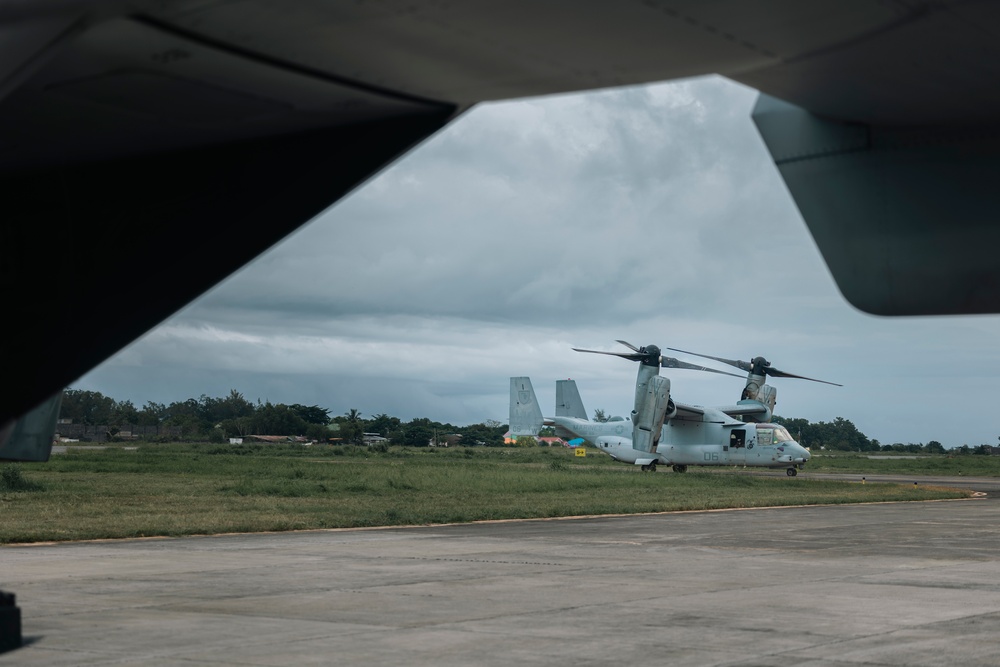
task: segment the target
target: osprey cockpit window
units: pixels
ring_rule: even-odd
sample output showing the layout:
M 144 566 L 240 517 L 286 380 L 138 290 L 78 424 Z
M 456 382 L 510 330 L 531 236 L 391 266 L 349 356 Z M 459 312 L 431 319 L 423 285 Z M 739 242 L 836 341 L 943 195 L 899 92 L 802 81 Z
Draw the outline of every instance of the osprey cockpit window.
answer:
M 758 426 L 756 430 L 757 434 L 757 440 L 759 445 L 764 445 L 777 444 L 793 440 L 788 431 L 784 427 L 776 426 Z

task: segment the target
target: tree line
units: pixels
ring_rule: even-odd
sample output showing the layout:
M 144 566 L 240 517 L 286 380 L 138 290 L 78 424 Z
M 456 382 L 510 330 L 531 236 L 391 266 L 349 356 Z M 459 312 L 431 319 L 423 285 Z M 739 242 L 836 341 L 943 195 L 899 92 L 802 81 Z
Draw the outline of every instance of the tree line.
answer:
M 287 404 L 248 400 L 234 388 L 225 398 L 203 396 L 166 404 L 150 401 L 140 408 L 128 400 L 118 401 L 99 392 L 68 389 L 63 392 L 60 417 L 74 423 L 107 427 L 110 437 L 120 433 L 123 426 L 159 426 L 188 440 L 223 441 L 228 438 L 262 435 L 300 436 L 323 442 L 330 440 L 352 444 L 361 444 L 365 433 L 377 433 L 394 444 L 425 446 L 431 443 L 502 446 L 506 424 L 493 420 L 465 427 L 419 418 L 406 422 L 383 413 L 367 419 L 355 408 L 341 415 L 331 416 L 330 410 L 315 405 Z
M 937 454 L 948 452 L 955 454 L 992 454 L 993 448 L 987 444 L 971 447 L 967 444 L 948 450 L 939 441 L 931 440 L 926 443 L 902 443 L 882 444 L 878 439 L 869 438 L 863 433 L 848 419 L 838 417 L 831 422 L 822 421 L 815 423 L 799 418 L 785 418 L 774 416 L 772 421 L 785 427 L 800 444 L 811 449 L 824 449 L 840 451 L 879 452 L 891 452 Z
M 355 408 L 335 417 L 328 409 L 313 405 L 252 402 L 234 389 L 225 397 L 202 396 L 168 404 L 148 402 L 140 408 L 128 400 L 118 401 L 99 392 L 67 389 L 63 395 L 60 417 L 75 423 L 107 427 L 109 435 L 114 436 L 125 425 L 160 426 L 184 439 L 218 441 L 228 438 L 255 435 L 303 436 L 312 440 L 361 444 L 365 433 L 377 433 L 393 444 L 412 446 L 425 446 L 431 443 L 491 446 L 502 446 L 507 425 L 493 419 L 468 426 L 457 426 L 422 417 L 406 422 L 383 413 L 366 418 Z M 812 449 L 871 452 L 888 451 L 915 453 L 943 453 L 947 450 L 940 442 L 884 444 L 865 435 L 850 420 L 840 417 L 829 422 L 774 416 L 772 421 L 786 427 L 792 436 L 801 444 Z M 989 445 L 963 446 L 949 451 L 956 454 L 988 454 L 993 452 Z M 595 421 L 606 421 L 609 415 L 599 408 L 595 413 Z M 540 435 L 555 435 L 551 429 L 545 429 Z

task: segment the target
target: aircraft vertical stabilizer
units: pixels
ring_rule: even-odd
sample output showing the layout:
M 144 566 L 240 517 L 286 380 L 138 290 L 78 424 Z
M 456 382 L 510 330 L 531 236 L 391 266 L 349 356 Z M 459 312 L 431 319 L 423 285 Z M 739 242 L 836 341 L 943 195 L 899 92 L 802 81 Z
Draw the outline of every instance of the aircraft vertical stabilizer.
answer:
M 543 424 L 543 416 L 531 384 L 530 377 L 510 377 L 510 411 L 509 420 L 510 436 L 515 437 L 522 435 L 538 436 Z
M 576 384 L 574 380 L 558 380 L 556 383 L 556 416 L 572 417 L 587 420 L 588 418 L 587 412 L 583 404 Z

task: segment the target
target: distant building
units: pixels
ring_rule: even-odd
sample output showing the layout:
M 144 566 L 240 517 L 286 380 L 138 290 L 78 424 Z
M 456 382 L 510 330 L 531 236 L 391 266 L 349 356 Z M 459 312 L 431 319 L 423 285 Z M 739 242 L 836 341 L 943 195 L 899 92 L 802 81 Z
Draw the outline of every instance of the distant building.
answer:
M 73 423 L 69 420 L 61 419 L 57 426 L 55 436 L 59 441 L 104 442 L 112 439 L 123 440 L 132 440 L 153 437 L 181 437 L 183 433 L 182 428 L 174 426 L 122 424 L 116 426 L 83 424 Z
M 565 440 L 554 436 L 526 436 L 529 437 L 534 437 L 537 442 L 542 446 L 568 446 Z M 503 436 L 505 444 L 515 444 L 518 437 L 524 437 L 522 436 L 512 435 L 511 431 L 507 431 Z

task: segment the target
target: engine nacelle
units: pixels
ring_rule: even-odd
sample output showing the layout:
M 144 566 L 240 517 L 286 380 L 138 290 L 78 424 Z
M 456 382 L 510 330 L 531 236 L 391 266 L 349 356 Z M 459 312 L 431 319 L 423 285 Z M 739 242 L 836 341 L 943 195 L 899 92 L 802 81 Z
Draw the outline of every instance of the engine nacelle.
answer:
M 633 428 L 632 447 L 637 450 L 649 453 L 655 453 L 662 432 L 662 428 L 668 414 L 671 410 L 676 414 L 676 408 L 670 398 L 670 383 L 669 379 L 659 376 L 649 378 L 645 394 L 636 397 L 636 410 L 632 412 Z

